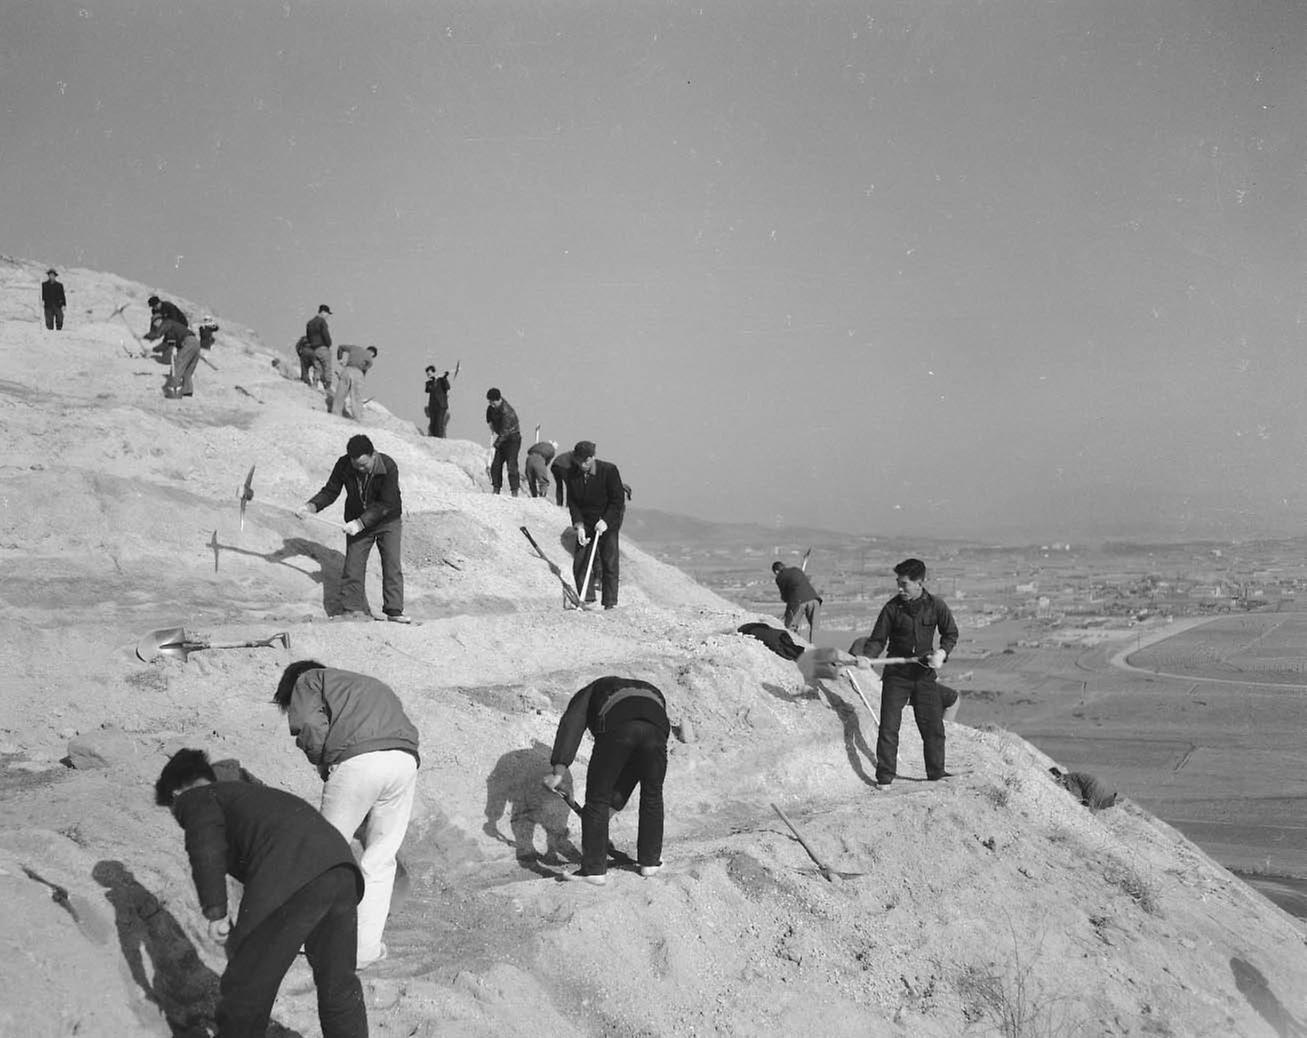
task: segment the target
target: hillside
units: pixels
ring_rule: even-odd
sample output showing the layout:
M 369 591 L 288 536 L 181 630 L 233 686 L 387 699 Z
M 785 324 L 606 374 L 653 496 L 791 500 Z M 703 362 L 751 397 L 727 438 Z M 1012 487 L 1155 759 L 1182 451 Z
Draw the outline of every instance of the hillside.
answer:
M 355 425 L 330 417 L 310 388 L 282 377 L 255 335 L 225 320 L 191 401 L 164 400 L 160 365 L 137 357 L 116 306 L 138 331 L 146 327 L 148 288 L 88 270 L 63 271 L 72 306 L 58 337 L 34 320 L 42 264 L 0 259 L 0 423 L 7 445 L 0 467 L 0 791 L 0 1035 L 206 1035 L 223 957 L 206 939 L 177 824 L 152 802 L 151 785 L 168 752 L 199 745 L 317 803 L 320 786 L 269 700 L 282 666 L 304 655 L 375 675 L 395 687 L 424 735 L 418 806 L 403 853 L 411 885 L 390 919 L 390 959 L 365 975 L 373 1034 L 409 1036 L 602 1035 L 1284 1035 L 1305 1033 L 1307 946 L 1295 922 L 1132 802 L 1092 815 L 1048 779 L 1049 759 L 1008 732 L 949 726 L 950 781 L 925 784 L 916 728 L 905 718 L 897 784 L 878 793 L 871 782 L 875 722 L 840 681 L 806 685 L 798 669 L 731 631 L 750 617 L 623 539 L 621 609 L 599 614 L 563 611 L 558 583 L 518 532 L 525 523 L 558 562 L 564 517 L 548 502 L 489 496 L 477 444 L 428 439 L 374 404 L 363 427 L 402 470 L 408 608 L 422 626 L 330 622 L 344 537 L 289 510 L 319 487 Z M 648 678 L 664 690 L 682 740 L 671 743 L 665 870 L 653 880 L 618 871 L 605 889 L 554 881 L 579 845 L 579 826 L 539 785 L 561 707 L 579 686 L 606 672 Z M 219 643 L 289 633 L 292 648 L 209 649 L 182 661 L 140 662 L 132 650 L 146 631 L 176 624 Z M 308 971 L 297 965 L 281 990 L 273 1034 L 306 1038 L 319 1034 Z M 780 804 L 843 880 L 826 881 L 768 805 Z M 240 531 L 236 491 L 253 464 L 255 496 Z M 634 811 L 615 818 L 613 841 L 634 844 Z M 373 558 L 368 595 L 379 602 L 379 570 Z

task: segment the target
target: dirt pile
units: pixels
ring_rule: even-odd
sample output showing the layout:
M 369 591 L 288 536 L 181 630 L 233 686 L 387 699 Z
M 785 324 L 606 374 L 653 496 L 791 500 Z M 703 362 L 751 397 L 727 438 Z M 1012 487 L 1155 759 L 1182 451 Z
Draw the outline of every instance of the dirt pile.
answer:
M 1129 804 L 1091 815 L 1050 780 L 1048 759 L 1008 733 L 949 726 L 949 781 L 925 783 L 917 734 L 905 724 L 899 782 L 886 793 L 871 787 L 875 722 L 839 680 L 808 688 L 796 668 L 732 631 L 749 617 L 623 540 L 621 609 L 597 615 L 563 611 L 560 585 L 519 532 L 525 524 L 558 563 L 565 518 L 549 502 L 489 496 L 477 444 L 429 439 L 373 403 L 362 426 L 402 468 L 408 608 L 422 626 L 329 622 L 344 537 L 289 511 L 319 487 L 355 425 L 328 416 L 315 392 L 283 376 L 254 335 L 225 321 L 191 401 L 164 400 L 161 365 L 140 357 L 116 306 L 139 333 L 146 325 L 148 288 L 91 271 L 63 271 L 71 302 L 65 332 L 48 334 L 34 317 L 42 264 L 0 260 L 0 426 L 7 443 L 0 474 L 0 1034 L 203 1035 L 210 1021 L 222 953 L 206 942 L 176 823 L 151 801 L 150 786 L 168 751 L 197 744 L 315 802 L 321 788 L 268 699 L 287 660 L 307 656 L 373 674 L 395 687 L 424 735 L 419 805 L 404 851 L 411 886 L 390 919 L 390 959 L 366 981 L 374 1033 L 410 1035 L 1274 1035 L 1307 1019 L 1307 946 L 1295 923 L 1162 823 Z M 666 691 L 674 723 L 694 738 L 671 746 L 665 870 L 653 880 L 619 870 L 604 889 L 554 881 L 578 856 L 579 826 L 540 785 L 560 709 L 577 687 L 607 672 L 648 678 Z M 176 624 L 219 642 L 290 633 L 293 648 L 214 649 L 145 665 L 132 652 L 144 632 Z M 311 980 L 296 966 L 274 1013 L 279 1035 L 318 1034 Z M 827 881 L 769 806 L 780 804 L 838 877 Z M 237 491 L 253 464 L 255 496 L 240 530 Z M 635 817 L 616 819 L 614 842 L 633 845 Z M 375 560 L 368 594 L 380 602 Z

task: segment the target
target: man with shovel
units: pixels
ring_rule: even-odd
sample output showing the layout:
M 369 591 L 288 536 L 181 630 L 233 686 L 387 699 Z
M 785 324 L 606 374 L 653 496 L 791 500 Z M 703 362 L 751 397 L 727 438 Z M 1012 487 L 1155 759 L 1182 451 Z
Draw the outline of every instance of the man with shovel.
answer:
M 412 622 L 404 614 L 404 585 L 401 560 L 402 506 L 398 467 L 392 458 L 375 450 L 370 437 L 357 433 L 348 440 L 346 453 L 337 460 L 325 486 L 294 514 L 301 518 L 330 506 L 344 489 L 347 496 L 344 508 L 346 548 L 341 584 L 341 603 L 345 617 L 357 619 L 371 616 L 366 596 L 365 582 L 368 558 L 375 542 L 380 555 L 382 572 L 383 612 L 389 621 L 406 624 Z
M 604 609 L 613 609 L 618 603 L 619 567 L 619 532 L 625 509 L 625 494 L 619 470 L 615 464 L 597 459 L 595 443 L 580 440 L 571 452 L 573 466 L 566 475 L 567 502 L 579 546 L 574 558 L 574 575 L 578 591 L 589 601 L 593 601 L 593 590 L 585 585 L 593 557 L 597 554 L 601 575 L 601 599 Z M 592 537 L 596 542 L 586 551 Z
M 662 792 L 667 766 L 667 740 L 670 729 L 663 693 L 649 682 L 608 675 L 588 684 L 572 697 L 559 723 L 551 759 L 551 772 L 541 780 L 547 788 L 558 791 L 588 728 L 595 740 L 587 771 L 585 804 L 582 813 L 582 869 L 566 877 L 597 885 L 606 883 L 610 815 L 624 808 L 637 783 L 640 787 L 637 863 L 641 877 L 650 878 L 660 870 L 664 821 Z
M 958 628 L 946 603 L 925 590 L 926 566 L 920 559 L 908 558 L 894 568 L 899 592 L 884 605 L 869 635 L 856 653 L 864 668 L 888 646 L 889 656 L 909 658 L 910 662 L 884 666 L 876 752 L 876 786 L 886 789 L 896 777 L 898 741 L 903 707 L 911 703 L 922 740 L 927 780 L 936 781 L 946 777 L 944 707 L 936 675 L 959 639 Z M 933 646 L 936 631 L 940 637 L 938 649 Z
M 287 717 L 291 735 L 324 780 L 320 812 L 348 841 L 364 826 L 359 838 L 363 849 L 359 862 L 366 884 L 358 910 L 358 967 L 362 969 L 386 958 L 387 950 L 382 937 L 390 907 L 399 851 L 409 822 L 415 796 L 419 735 L 395 693 L 386 684 L 370 676 L 332 668 L 312 659 L 293 662 L 283 672 L 273 700 Z

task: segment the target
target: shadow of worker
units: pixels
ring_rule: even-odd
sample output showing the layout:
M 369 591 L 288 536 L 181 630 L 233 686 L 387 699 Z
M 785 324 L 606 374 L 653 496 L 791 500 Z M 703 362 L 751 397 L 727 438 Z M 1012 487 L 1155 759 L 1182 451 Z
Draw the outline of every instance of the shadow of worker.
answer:
M 113 907 L 119 943 L 131 977 L 165 1017 L 173 1038 L 208 1038 L 216 1030 L 215 1013 L 219 998 L 219 976 L 201 960 L 192 941 L 175 917 L 119 860 L 100 860 L 92 869 L 92 878 L 106 889 L 106 898 Z M 303 1038 L 299 1033 L 273 1023 L 266 1034 L 271 1038 Z
M 543 786 L 540 779 L 549 772 L 552 747 L 534 739 L 531 747 L 508 752 L 501 756 L 486 780 L 487 790 L 483 831 L 490 836 L 515 847 L 517 859 L 523 868 L 547 876 L 555 875 L 546 865 L 560 866 L 567 862 L 580 862 L 581 854 L 568 835 L 569 809 L 561 799 Z M 536 845 L 536 827 L 544 829 L 545 849 L 541 854 Z M 511 838 L 500 831 L 499 822 L 507 810 Z
M 318 542 L 302 537 L 285 538 L 282 547 L 266 555 L 267 561 L 288 566 L 301 572 L 306 572 L 295 566 L 290 566 L 288 558 L 305 557 L 318 565 L 318 573 L 307 572 L 311 580 L 321 583 L 323 591 L 322 601 L 324 612 L 330 614 L 332 606 L 339 602 L 341 579 L 345 557 L 342 552 L 329 548 Z

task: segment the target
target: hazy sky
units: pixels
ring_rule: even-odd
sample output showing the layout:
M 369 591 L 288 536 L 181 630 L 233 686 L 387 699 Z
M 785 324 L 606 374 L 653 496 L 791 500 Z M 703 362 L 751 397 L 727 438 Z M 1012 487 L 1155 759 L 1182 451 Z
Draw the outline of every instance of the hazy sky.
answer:
M 194 299 L 288 348 L 320 301 L 332 305 L 336 340 L 380 346 L 370 390 L 398 414 L 421 421 L 423 366 L 461 363 L 450 434 L 485 442 L 484 390 L 494 384 L 547 439 L 594 439 L 646 505 L 710 518 L 812 524 L 863 532 L 1049 539 L 1302 532 L 1307 514 L 1302 358 L 1307 322 L 1307 5 L 1297 0 L 1040 0 L 609 2 L 82 2 L 0 8 L 0 253 L 110 271 Z

